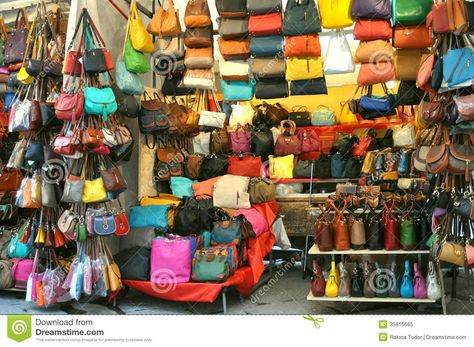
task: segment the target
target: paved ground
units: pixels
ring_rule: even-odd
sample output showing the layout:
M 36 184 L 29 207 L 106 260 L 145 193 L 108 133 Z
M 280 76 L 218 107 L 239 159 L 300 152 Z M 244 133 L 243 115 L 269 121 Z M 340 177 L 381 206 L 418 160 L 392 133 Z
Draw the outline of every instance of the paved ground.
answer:
M 301 267 L 297 265 L 284 272 L 282 276 L 276 273 L 271 286 L 261 287 L 262 291 L 249 298 L 241 300 L 237 292 L 230 290 L 227 296 L 229 314 L 315 314 L 319 313 L 328 314 L 404 314 L 431 313 L 441 313 L 440 307 L 429 305 L 418 307 L 414 305 L 401 304 L 349 303 L 324 303 L 310 302 L 306 300 L 309 289 L 310 279 L 302 280 Z M 99 300 L 82 302 L 63 306 L 54 306 L 47 309 L 36 307 L 23 301 L 23 293 L 0 292 L 0 314 L 20 313 L 41 314 L 171 314 L 217 314 L 222 313 L 222 303 L 220 298 L 214 304 L 194 304 L 169 302 L 149 297 L 135 291 L 130 291 L 126 297 L 119 301 L 116 309 Z M 474 314 L 474 290 L 468 293 L 465 279 L 458 279 L 457 298 L 453 299 L 448 298 L 448 314 Z M 447 288 L 450 288 L 450 277 L 445 280 Z

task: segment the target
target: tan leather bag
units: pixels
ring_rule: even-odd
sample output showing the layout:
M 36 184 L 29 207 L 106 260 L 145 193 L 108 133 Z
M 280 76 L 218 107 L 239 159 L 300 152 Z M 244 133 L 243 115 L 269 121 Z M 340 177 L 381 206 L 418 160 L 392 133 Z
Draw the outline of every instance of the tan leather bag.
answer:
M 191 69 L 208 69 L 212 68 L 214 64 L 213 51 L 212 47 L 208 47 L 206 48 L 190 48 L 186 49 L 184 61 L 186 68 Z
M 441 250 L 439 256 L 439 260 L 454 264 L 460 266 L 465 266 L 465 247 L 460 244 L 449 242 L 445 242 L 440 246 Z
M 209 8 L 206 0 L 189 0 L 185 10 L 184 23 L 187 28 L 202 27 L 206 27 L 211 25 L 211 20 Z
M 399 80 L 412 81 L 416 80 L 421 62 L 423 57 L 430 53 L 428 49 L 397 49 L 395 53 L 395 71 L 396 79 Z
M 386 40 L 382 40 L 378 40 L 366 41 L 361 41 L 356 51 L 355 56 L 356 63 L 371 63 L 385 61 L 393 61 L 393 49 L 390 41 Z
M 168 9 L 164 9 L 165 0 L 162 0 L 160 8 L 156 11 L 152 19 L 147 26 L 147 31 L 153 35 L 162 37 L 165 36 L 176 36 L 181 33 L 181 29 L 179 19 L 179 15 L 177 10 L 175 10 L 173 0 L 169 0 L 169 4 Z
M 454 27 L 455 29 L 454 33 L 459 34 L 466 31 L 467 27 L 467 18 L 465 6 L 463 0 L 447 0 L 448 14 L 453 18 L 449 18 L 450 22 L 454 23 Z
M 350 240 L 351 248 L 354 249 L 363 249 L 365 248 L 366 238 L 365 228 L 364 224 L 361 220 L 357 219 L 353 219 L 351 224 L 350 233 Z
M 250 57 L 250 38 L 239 40 L 225 40 L 219 36 L 218 41 L 219 50 L 223 58 L 227 60 L 239 60 L 246 59 Z
M 250 198 L 250 202 L 253 204 L 261 203 L 275 200 L 276 192 L 276 188 L 272 181 L 264 178 L 258 177 L 254 177 L 250 179 L 249 190 Z
M 286 68 L 285 59 L 278 59 L 274 57 L 270 58 L 256 58 L 252 59 L 251 68 L 253 75 L 259 78 L 284 77 Z
M 374 151 L 368 151 L 365 156 L 361 172 L 364 174 L 370 174 L 374 173 L 375 169 L 375 160 L 377 153 Z

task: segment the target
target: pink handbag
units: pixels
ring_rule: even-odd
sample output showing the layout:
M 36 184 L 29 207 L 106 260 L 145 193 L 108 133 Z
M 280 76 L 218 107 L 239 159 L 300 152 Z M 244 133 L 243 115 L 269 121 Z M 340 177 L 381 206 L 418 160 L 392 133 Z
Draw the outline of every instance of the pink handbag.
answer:
M 315 131 L 313 130 L 300 129 L 299 131 L 298 129 L 297 135 L 301 143 L 301 153 L 316 152 L 318 152 L 320 148 L 319 141 L 319 137 Z
M 414 265 L 414 297 L 418 299 L 423 299 L 427 297 L 427 289 L 426 282 L 420 270 L 419 265 L 419 264 L 415 262 Z
M 467 245 L 466 248 L 466 257 L 468 265 L 474 265 L 474 246 L 470 245 Z
M 151 282 L 160 285 L 174 285 L 178 283 L 190 282 L 191 272 L 191 242 L 189 239 L 175 238 L 166 238 L 157 238 L 151 241 L 150 274 Z
M 238 125 L 235 131 L 229 133 L 229 146 L 232 152 L 237 153 L 245 153 L 251 151 L 251 133 L 243 128 L 241 125 Z
M 252 225 L 253 231 L 257 237 L 264 232 L 268 231 L 270 229 L 267 221 L 264 215 L 254 208 L 250 208 L 248 209 L 239 209 L 234 213 L 234 217 L 244 216 L 248 222 Z
M 33 268 L 33 260 L 28 259 L 12 258 L 13 265 L 11 271 L 15 284 L 15 288 L 20 289 L 26 289 L 28 280 Z

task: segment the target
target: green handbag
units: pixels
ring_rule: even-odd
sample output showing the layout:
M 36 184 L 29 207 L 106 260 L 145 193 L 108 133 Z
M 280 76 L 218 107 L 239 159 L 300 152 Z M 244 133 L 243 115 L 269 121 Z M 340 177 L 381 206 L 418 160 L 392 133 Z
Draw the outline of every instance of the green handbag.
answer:
M 415 1 L 411 0 L 393 0 L 393 24 L 414 25 L 424 24 L 426 21 L 427 14 L 432 10 L 433 0 L 419 0 Z
M 4 51 L 5 41 L 1 39 L 0 40 L 0 67 L 2 67 L 4 63 Z
M 224 282 L 230 275 L 230 269 L 228 257 L 228 250 L 225 248 L 214 248 L 204 248 L 196 252 L 193 260 L 192 273 L 192 280 L 199 282 Z
M 81 223 L 77 223 L 75 233 L 75 240 L 79 242 L 83 242 L 86 241 L 87 237 L 87 235 L 86 224 L 83 222 L 79 222 Z
M 126 69 L 131 72 L 136 73 L 145 73 L 150 70 L 150 66 L 149 62 L 144 53 L 135 50 L 129 37 L 128 37 L 125 44 L 123 57 L 125 61 Z
M 416 238 L 416 232 L 414 224 L 411 220 L 407 219 L 402 219 L 401 223 L 399 225 L 400 230 L 399 231 L 400 238 L 400 242 L 402 249 L 407 250 L 411 250 L 415 248 L 417 243 Z

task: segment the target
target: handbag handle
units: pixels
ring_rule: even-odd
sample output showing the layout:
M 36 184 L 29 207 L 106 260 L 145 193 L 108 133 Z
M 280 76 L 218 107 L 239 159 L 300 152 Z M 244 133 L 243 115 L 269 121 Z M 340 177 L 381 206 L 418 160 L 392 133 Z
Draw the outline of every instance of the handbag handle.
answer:
M 290 129 L 290 135 L 294 135 L 296 130 L 296 125 L 294 121 L 288 120 L 285 120 L 281 121 L 280 125 L 283 131 L 285 129 L 285 125 L 289 125 Z

